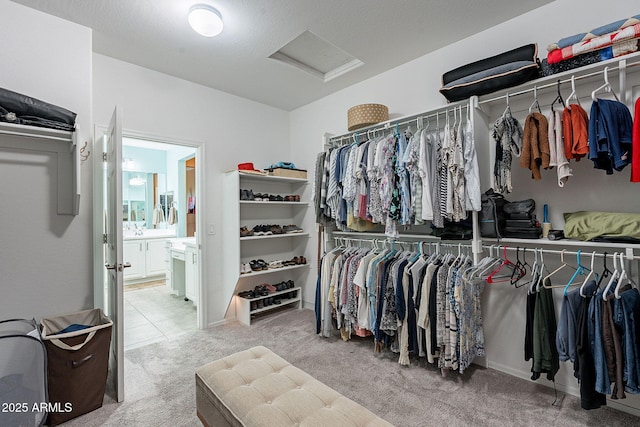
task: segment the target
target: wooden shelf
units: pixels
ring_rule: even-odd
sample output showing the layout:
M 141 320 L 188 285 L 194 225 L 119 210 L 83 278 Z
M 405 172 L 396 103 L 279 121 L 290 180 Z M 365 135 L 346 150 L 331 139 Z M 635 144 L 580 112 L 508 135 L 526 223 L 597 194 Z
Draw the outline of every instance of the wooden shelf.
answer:
M 244 278 L 275 273 L 285 271 L 299 269 L 309 267 L 309 264 L 298 264 L 300 265 L 286 266 L 279 268 L 270 268 L 266 270 L 257 271 L 253 271 L 250 273 L 245 273 L 240 275 L 240 279 Z
M 301 302 L 301 287 L 295 287 L 288 289 L 268 294 L 267 296 L 263 296 L 250 299 L 240 297 L 236 295 L 235 297 L 236 305 L 236 313 L 238 321 L 243 324 L 250 326 L 252 315 L 269 311 L 293 304 L 297 304 L 299 309 Z M 257 309 L 251 310 L 251 302 L 262 300 L 271 297 L 282 295 L 291 292 L 296 292 L 296 298 L 282 299 L 280 304 L 274 304 Z
M 262 175 L 258 174 L 241 172 L 238 172 L 241 180 L 246 180 L 269 181 L 277 182 L 277 181 L 281 182 L 300 183 L 306 183 L 309 181 L 305 178 L 298 178 L 286 177 L 267 175 Z
M 309 206 L 309 203 L 303 202 L 296 202 L 274 201 L 250 201 L 242 200 L 241 199 L 240 204 L 253 205 L 274 205 L 297 206 Z
M 285 234 L 280 234 L 261 236 L 255 236 L 241 237 L 240 239 L 241 241 L 252 240 L 256 240 L 269 239 L 278 238 L 299 237 L 304 236 L 309 237 L 309 233 L 283 233 Z

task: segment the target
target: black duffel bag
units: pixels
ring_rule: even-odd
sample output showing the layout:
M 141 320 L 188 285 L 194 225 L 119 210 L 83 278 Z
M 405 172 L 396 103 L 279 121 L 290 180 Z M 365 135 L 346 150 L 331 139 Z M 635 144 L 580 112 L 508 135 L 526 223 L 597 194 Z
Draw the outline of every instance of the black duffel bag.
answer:
M 76 114 L 64 108 L 21 94 L 0 87 L 0 121 L 24 125 L 43 127 L 68 131 L 75 131 L 75 126 Z

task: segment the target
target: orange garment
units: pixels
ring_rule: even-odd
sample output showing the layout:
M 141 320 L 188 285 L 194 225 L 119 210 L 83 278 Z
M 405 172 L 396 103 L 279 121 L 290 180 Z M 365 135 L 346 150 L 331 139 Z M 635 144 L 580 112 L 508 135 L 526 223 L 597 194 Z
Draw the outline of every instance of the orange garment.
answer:
M 583 157 L 589 154 L 588 131 L 588 126 L 589 120 L 587 112 L 578 104 L 572 104 L 563 110 L 563 133 L 566 159 L 574 159 L 578 161 Z
M 541 166 L 547 170 L 550 165 L 550 155 L 548 131 L 548 122 L 545 116 L 537 112 L 528 115 L 525 121 L 521 154 L 520 161 L 520 166 L 531 170 L 533 179 L 538 180 L 542 178 L 540 170 Z

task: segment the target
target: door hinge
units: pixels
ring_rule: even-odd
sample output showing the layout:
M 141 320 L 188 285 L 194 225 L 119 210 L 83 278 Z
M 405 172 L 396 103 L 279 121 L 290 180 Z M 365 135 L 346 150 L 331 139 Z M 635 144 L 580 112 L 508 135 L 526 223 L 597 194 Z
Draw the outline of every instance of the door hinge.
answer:
M 105 152 L 103 152 L 102 155 L 103 162 L 107 162 L 107 153 Z
M 104 233 L 103 236 L 103 244 L 109 243 L 108 242 L 108 237 L 106 233 Z

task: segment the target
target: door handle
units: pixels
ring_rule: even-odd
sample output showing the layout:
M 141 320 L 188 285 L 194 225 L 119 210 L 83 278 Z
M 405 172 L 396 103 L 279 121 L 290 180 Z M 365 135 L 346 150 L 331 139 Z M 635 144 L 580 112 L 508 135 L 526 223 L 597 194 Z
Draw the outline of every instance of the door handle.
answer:
M 127 263 L 118 265 L 114 263 L 115 264 L 109 265 L 111 264 L 105 264 L 105 268 L 109 270 L 112 270 L 123 271 L 124 268 L 129 268 L 132 266 L 131 265 L 128 261 Z

